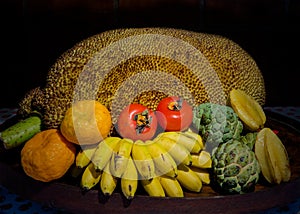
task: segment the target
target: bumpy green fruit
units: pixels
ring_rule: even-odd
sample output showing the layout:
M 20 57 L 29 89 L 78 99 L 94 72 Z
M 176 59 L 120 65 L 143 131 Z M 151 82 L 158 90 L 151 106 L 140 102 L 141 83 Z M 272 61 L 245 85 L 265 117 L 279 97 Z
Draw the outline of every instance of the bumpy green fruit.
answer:
M 220 189 L 222 193 L 230 194 L 243 193 L 254 191 L 255 186 L 258 181 L 260 172 L 260 167 L 258 162 L 253 151 L 251 151 L 247 145 L 237 140 L 230 140 L 230 141 L 220 144 L 216 149 L 212 157 L 213 167 L 213 179 Z
M 206 144 L 205 149 L 210 152 L 217 147 L 219 143 L 225 142 L 232 139 L 239 139 L 243 128 L 242 122 L 241 122 L 236 114 L 231 107 L 224 105 L 209 103 L 204 103 L 197 106 L 193 108 L 193 126 L 198 129 L 200 135 L 202 136 L 205 143 Z

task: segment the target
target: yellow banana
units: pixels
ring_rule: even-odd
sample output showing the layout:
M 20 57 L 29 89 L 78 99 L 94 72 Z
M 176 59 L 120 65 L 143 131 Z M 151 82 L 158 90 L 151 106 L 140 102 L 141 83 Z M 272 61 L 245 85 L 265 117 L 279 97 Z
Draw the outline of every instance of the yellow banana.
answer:
M 113 175 L 120 178 L 126 169 L 128 162 L 128 160 L 131 154 L 131 152 L 133 145 L 133 141 L 129 139 L 124 138 L 119 141 L 119 145 L 117 151 L 113 153 L 110 163 L 110 170 L 112 174 Z
M 94 187 L 100 180 L 102 173 L 101 171 L 97 171 L 95 170 L 93 162 L 90 162 L 86 168 L 85 169 L 83 173 L 81 178 L 80 187 L 85 191 L 87 191 Z
M 122 138 L 116 137 L 108 137 L 99 143 L 92 158 L 92 163 L 93 161 L 96 170 L 99 171 L 103 170 L 106 165 L 110 160 L 113 153 L 113 150 L 118 144 L 121 139 Z
M 194 153 L 199 153 L 203 148 L 203 144 L 201 136 L 189 130 L 188 131 L 182 132 L 174 132 L 176 131 L 168 132 L 164 132 L 159 134 L 156 138 L 167 137 L 175 141 L 185 147 L 189 152 Z
M 154 141 L 154 142 L 159 144 L 160 145 L 172 156 L 175 161 L 177 165 L 182 164 L 188 165 L 188 166 L 192 164 L 192 159 L 191 154 L 185 147 L 180 144 L 179 144 L 174 140 L 170 138 L 166 137 L 160 137 L 159 139 L 155 140 Z
M 163 188 L 166 195 L 166 196 L 173 197 L 184 197 L 184 193 L 180 184 L 176 178 L 173 178 L 168 176 L 162 175 L 163 176 L 159 176 L 160 182 Z
M 126 169 L 121 178 L 121 190 L 123 194 L 128 200 L 132 200 L 137 190 L 138 184 L 138 172 L 130 155 Z
M 150 140 L 145 142 L 145 143 L 147 146 L 151 156 L 154 162 L 155 166 L 155 171 L 156 175 L 162 175 L 166 174 L 168 176 L 172 177 L 176 177 L 177 175 L 177 165 L 175 161 L 172 157 L 162 146 L 157 143 L 154 142 Z
M 210 175 L 207 169 L 201 168 L 190 166 L 190 169 L 196 173 L 204 184 L 210 184 Z
M 102 174 L 100 182 L 100 188 L 102 192 L 106 197 L 111 195 L 115 189 L 117 185 L 117 178 L 110 173 L 110 162 L 108 162 L 103 171 Z
M 147 147 L 143 141 L 139 140 L 138 140 L 133 144 L 132 151 L 132 157 L 134 161 L 136 167 L 142 180 L 148 180 L 153 178 L 155 174 L 155 165 L 150 153 Z
M 202 151 L 198 154 L 194 154 L 190 155 L 192 156 L 192 166 L 200 168 L 211 168 L 212 164 L 212 161 L 211 156 L 209 152 L 202 150 L 204 151 Z
M 81 147 L 80 151 L 76 154 L 75 163 L 76 166 L 80 168 L 83 168 L 87 166 L 90 162 L 94 154 L 97 147 L 97 144 L 94 145 Z
M 202 137 L 198 134 L 189 129 L 186 131 L 181 133 L 189 137 L 194 139 L 196 142 L 194 143 L 198 145 L 194 146 L 197 147 L 190 152 L 195 153 L 199 153 L 204 147 L 204 145 Z M 200 148 L 200 149 L 198 148 L 199 146 Z
M 178 166 L 178 174 L 177 179 L 181 185 L 185 188 L 190 191 L 196 192 L 200 192 L 200 191 L 202 188 L 202 182 L 198 175 L 187 166 L 182 164 Z
M 158 177 L 154 177 L 153 179 L 147 180 L 141 180 L 141 183 L 143 187 L 148 194 L 149 196 L 158 197 L 165 197 L 165 193 Z

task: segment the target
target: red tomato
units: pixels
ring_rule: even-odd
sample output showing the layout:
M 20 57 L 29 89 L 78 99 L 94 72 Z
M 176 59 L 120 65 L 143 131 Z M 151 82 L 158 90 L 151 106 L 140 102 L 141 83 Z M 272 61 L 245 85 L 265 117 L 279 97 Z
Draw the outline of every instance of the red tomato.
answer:
M 140 104 L 129 104 L 120 114 L 117 123 L 117 130 L 120 135 L 124 138 L 128 138 L 134 140 L 143 140 L 141 141 L 149 140 L 153 137 L 156 132 L 157 128 L 157 120 L 156 116 L 153 111 L 150 110 L 146 107 Z
M 193 118 L 193 113 L 192 108 L 186 101 L 179 97 L 174 96 L 170 96 L 165 98 L 160 101 L 157 107 L 156 114 L 159 125 L 166 131 L 181 131 L 186 129 L 191 125 Z

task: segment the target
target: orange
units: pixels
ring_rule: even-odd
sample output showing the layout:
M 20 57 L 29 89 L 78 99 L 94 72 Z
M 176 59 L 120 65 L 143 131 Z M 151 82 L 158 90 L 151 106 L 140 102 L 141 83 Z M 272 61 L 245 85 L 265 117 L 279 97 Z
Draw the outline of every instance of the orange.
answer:
M 60 178 L 67 172 L 69 168 L 73 163 L 75 159 L 76 150 L 76 146 L 72 143 L 68 141 L 60 134 L 59 130 L 55 129 L 48 129 L 50 130 L 45 130 L 34 135 L 31 139 L 27 141 L 21 151 L 21 162 L 24 172 L 29 176 L 35 179 L 40 181 L 47 182 Z
M 82 100 L 74 103 L 66 112 L 63 120 L 60 127 L 61 132 L 67 140 L 76 144 L 83 145 L 88 145 L 98 143 L 108 136 L 110 132 L 112 124 L 111 115 L 108 109 L 103 105 L 99 102 L 94 100 Z

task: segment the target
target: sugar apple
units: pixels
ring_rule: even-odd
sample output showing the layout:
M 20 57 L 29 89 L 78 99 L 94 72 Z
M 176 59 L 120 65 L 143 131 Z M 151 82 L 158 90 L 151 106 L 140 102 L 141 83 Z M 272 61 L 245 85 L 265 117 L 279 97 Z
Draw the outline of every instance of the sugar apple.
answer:
M 251 150 L 253 150 L 255 142 L 256 142 L 256 139 L 258 132 L 249 132 L 245 134 L 246 135 L 241 136 L 240 141 L 246 144 L 250 149 Z
M 219 143 L 225 142 L 232 139 L 239 139 L 243 129 L 243 125 L 234 111 L 230 106 L 223 105 L 211 103 L 203 103 L 193 108 L 193 126 L 198 130 L 204 141 L 206 145 L 206 150 L 210 152 L 216 147 L 217 147 Z
M 258 181 L 260 172 L 260 167 L 258 162 L 253 151 L 249 149 L 247 145 L 241 141 L 232 139 L 224 143 L 219 144 L 219 145 L 215 150 L 212 156 L 212 173 L 213 181 L 222 193 L 229 194 L 240 194 L 254 191 L 255 186 Z

